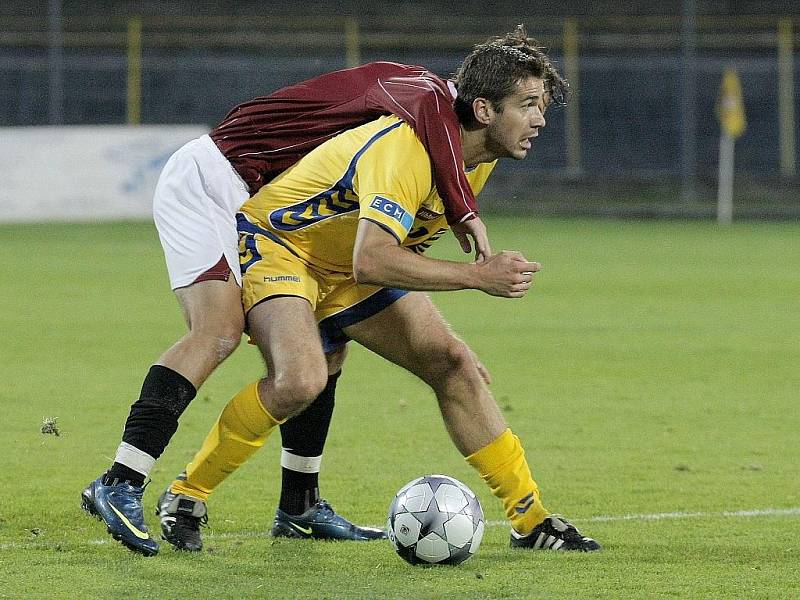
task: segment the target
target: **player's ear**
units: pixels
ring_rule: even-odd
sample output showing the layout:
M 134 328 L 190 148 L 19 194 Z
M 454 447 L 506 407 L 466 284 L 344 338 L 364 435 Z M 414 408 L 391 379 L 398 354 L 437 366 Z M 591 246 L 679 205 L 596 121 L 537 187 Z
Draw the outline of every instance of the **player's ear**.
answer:
M 478 97 L 474 100 L 472 106 L 476 122 L 483 125 L 489 125 L 494 117 L 495 112 L 491 104 L 487 99 Z

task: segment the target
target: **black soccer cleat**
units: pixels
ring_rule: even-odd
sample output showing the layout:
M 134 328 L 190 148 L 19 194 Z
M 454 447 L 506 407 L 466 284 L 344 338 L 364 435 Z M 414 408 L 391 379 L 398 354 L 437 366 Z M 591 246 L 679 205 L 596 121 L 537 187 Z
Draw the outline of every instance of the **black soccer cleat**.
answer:
M 300 515 L 296 516 L 290 515 L 278 508 L 271 532 L 272 537 L 285 537 L 299 539 L 342 540 L 347 541 L 368 541 L 388 538 L 384 530 L 376 528 L 357 526 L 335 512 L 328 502 L 321 500 Z
M 156 514 L 159 518 L 162 532 L 162 538 L 179 550 L 194 552 L 201 551 L 203 546 L 199 527 L 206 525 L 208 518 L 207 508 L 204 501 L 181 494 L 171 493 L 169 485 L 157 500 Z
M 145 486 L 135 486 L 125 481 L 121 482 L 116 480 L 110 485 L 103 484 L 103 476 L 100 476 L 86 487 L 81 494 L 81 506 L 86 512 L 105 523 L 108 533 L 129 549 L 145 556 L 157 555 L 159 548 L 158 543 L 151 537 L 143 518 L 142 499 Z
M 593 539 L 582 535 L 576 527 L 558 515 L 548 515 L 543 522 L 535 527 L 530 534 L 523 536 L 512 529 L 510 541 L 511 547 L 518 548 L 592 552 L 599 550 L 603 547 Z

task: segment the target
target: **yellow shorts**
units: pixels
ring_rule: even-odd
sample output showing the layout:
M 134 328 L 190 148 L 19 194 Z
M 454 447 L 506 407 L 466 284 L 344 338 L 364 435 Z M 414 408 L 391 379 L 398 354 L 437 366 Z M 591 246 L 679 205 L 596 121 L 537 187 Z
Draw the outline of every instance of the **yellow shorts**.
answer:
M 258 233 L 254 233 L 252 223 L 247 223 L 247 231 L 239 230 L 239 251 L 242 276 L 242 295 L 245 314 L 261 302 L 275 297 L 288 296 L 304 298 L 309 302 L 317 320 L 323 344 L 323 350 L 327 353 L 343 345 L 349 340 L 343 329 L 378 313 L 409 292 L 404 290 L 385 288 L 357 283 L 351 274 L 324 270 L 306 263 L 281 244 Z

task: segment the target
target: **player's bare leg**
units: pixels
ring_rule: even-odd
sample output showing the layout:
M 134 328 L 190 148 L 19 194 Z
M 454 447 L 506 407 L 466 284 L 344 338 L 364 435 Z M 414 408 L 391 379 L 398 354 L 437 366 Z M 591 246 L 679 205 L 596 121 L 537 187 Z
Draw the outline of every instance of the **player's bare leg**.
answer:
M 296 297 L 279 297 L 264 301 L 252 308 L 247 316 L 251 336 L 261 351 L 267 366 L 267 376 L 246 386 L 228 403 L 197 454 L 186 468 L 186 481 L 172 486 L 172 490 L 205 501 L 209 495 L 227 476 L 262 446 L 275 426 L 301 411 L 317 397 L 327 384 L 328 368 L 311 306 L 306 300 Z
M 289 419 L 280 426 L 281 442 L 281 492 L 277 515 L 301 515 L 320 501 L 319 482 L 319 475 L 324 447 L 327 439 L 335 403 L 335 392 L 347 351 L 346 344 L 326 354 L 328 377 L 325 388 L 308 407 L 295 417 Z M 279 534 L 287 529 L 282 527 L 273 528 L 273 534 Z M 276 519 L 276 525 L 280 525 L 280 519 Z
M 144 481 L 177 429 L 179 418 L 196 394 L 197 389 L 214 369 L 234 351 L 240 340 L 244 322 L 240 298 L 241 290 L 229 271 L 226 279 L 201 281 L 176 291 L 190 331 L 164 354 L 146 375 L 139 398 L 132 407 L 126 423 L 122 441 L 117 450 L 114 462 L 108 472 L 91 483 L 82 493 L 82 507 L 90 513 L 103 519 L 112 535 L 131 549 L 146 555 L 156 554 L 159 546 L 150 536 L 144 523 L 141 501 Z
M 244 317 L 241 305 L 241 288 L 232 275 L 226 280 L 204 280 L 176 290 L 176 295 L 189 328 L 188 332 L 159 358 L 146 377 L 139 400 L 132 407 L 126 423 L 123 440 L 109 474 L 117 479 L 131 481 L 136 485 L 140 485 L 164 450 L 177 429 L 178 419 L 207 378 L 238 346 L 244 326 Z
M 211 280 L 199 282 L 175 291 L 189 329 L 187 333 L 158 359 L 157 363 L 169 368 L 181 374 L 198 389 L 209 376 L 239 345 L 244 326 L 244 316 L 241 304 L 241 289 L 234 278 L 230 277 L 228 281 Z
M 508 427 L 486 384 L 473 354 L 467 345 L 456 337 L 426 294 L 412 291 L 376 315 L 345 329 L 348 336 L 371 350 L 420 377 L 434 389 L 448 431 L 455 445 L 464 456 L 468 456 L 496 439 Z
M 323 392 L 329 381 L 329 373 L 339 373 L 345 354 L 343 350 L 326 356 L 323 352 L 317 326 L 310 304 L 304 299 L 293 297 L 279 297 L 262 302 L 250 310 L 248 321 L 251 335 L 263 354 L 268 370 L 266 377 L 245 387 L 227 405 L 183 475 L 168 488 L 159 500 L 159 512 L 164 538 L 179 549 L 196 551 L 202 548 L 198 525 L 207 515 L 205 502 L 216 487 L 263 445 L 273 429 L 292 415 L 298 414 Z M 285 528 L 297 534 L 291 537 L 349 539 L 375 539 L 383 536 L 381 531 L 358 527 L 334 513 L 328 504 L 320 501 L 298 516 L 279 512 L 281 535 L 287 535 Z M 185 510 L 184 515 L 179 511 L 182 502 Z M 323 426 L 327 434 L 327 420 Z
M 316 321 L 310 304 L 305 299 L 290 297 L 279 297 L 262 302 L 251 309 L 248 315 L 248 321 L 251 336 L 259 348 L 266 363 L 268 375 L 259 382 L 258 392 L 264 408 L 278 420 L 282 421 L 301 412 L 322 390 L 326 384 L 328 369 Z
M 427 295 L 419 293 L 410 293 L 376 315 L 345 329 L 346 334 L 371 350 L 417 375 L 432 387 L 436 394 L 446 427 L 457 448 L 487 483 L 495 496 L 501 500 L 512 526 L 512 545 L 519 547 L 585 550 L 599 549 L 599 544 L 581 535 L 571 524 L 549 514 L 541 502 L 539 490 L 532 477 L 519 440 L 507 427 L 504 419 L 485 382 L 474 356 L 464 342 L 455 337 Z
M 271 536 L 301 539 L 319 539 L 349 541 L 368 541 L 387 538 L 384 529 L 356 525 L 337 513 L 330 504 L 320 496 L 319 475 L 322 457 L 334 406 L 336 385 L 346 354 L 346 345 L 326 354 L 328 369 L 328 380 L 324 389 L 311 404 L 300 413 L 280 425 L 282 446 L 281 461 L 281 492 L 280 501 L 271 530 Z

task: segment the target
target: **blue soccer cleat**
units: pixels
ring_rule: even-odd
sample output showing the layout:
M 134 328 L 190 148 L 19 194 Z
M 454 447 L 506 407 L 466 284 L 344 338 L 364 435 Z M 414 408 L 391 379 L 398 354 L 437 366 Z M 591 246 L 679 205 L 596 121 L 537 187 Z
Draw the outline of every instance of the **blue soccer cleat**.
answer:
M 289 515 L 278 508 L 271 532 L 273 537 L 284 537 L 300 539 L 311 539 L 357 541 L 368 541 L 388 538 L 384 530 L 376 528 L 357 526 L 336 513 L 327 501 L 321 500 L 299 516 Z
M 101 476 L 84 489 L 81 495 L 81 506 L 88 513 L 105 522 L 108 532 L 130 550 L 148 556 L 157 555 L 159 548 L 158 543 L 151 537 L 144 522 L 142 503 L 144 486 L 134 486 L 126 482 L 118 482 L 112 485 L 104 485 Z

